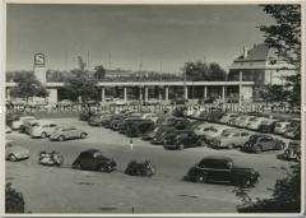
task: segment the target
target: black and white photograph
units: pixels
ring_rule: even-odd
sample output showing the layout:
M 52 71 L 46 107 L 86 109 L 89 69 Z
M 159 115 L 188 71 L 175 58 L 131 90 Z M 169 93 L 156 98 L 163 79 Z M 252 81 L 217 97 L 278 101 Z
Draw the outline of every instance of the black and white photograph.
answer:
M 66 4 L 6 3 L 5 58 L 5 73 L 3 84 L 5 132 L 4 148 L 5 176 L 5 215 L 35 214 L 124 215 L 175 215 L 179 216 L 217 214 L 225 215 L 276 214 L 303 214 L 305 202 L 303 196 L 304 184 L 303 180 L 302 117 L 303 111 L 302 96 L 302 11 L 306 7 L 300 2 L 280 4 L 270 2 L 257 4 L 155 4 L 153 0 L 151 4 Z

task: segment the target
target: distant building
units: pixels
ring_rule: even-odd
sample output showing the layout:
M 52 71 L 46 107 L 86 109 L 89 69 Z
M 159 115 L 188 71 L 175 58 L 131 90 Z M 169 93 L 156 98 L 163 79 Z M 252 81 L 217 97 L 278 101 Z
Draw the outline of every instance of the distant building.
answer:
M 259 87 L 263 85 L 274 84 L 282 85 L 285 84 L 286 76 L 292 75 L 296 72 L 296 68 L 292 65 L 290 65 L 279 57 L 277 55 L 274 49 L 270 48 L 265 44 L 258 44 L 253 46 L 250 50 L 244 49 L 243 55 L 242 55 L 235 59 L 230 67 L 228 78 L 228 80 L 235 81 L 239 80 L 239 75 L 242 71 L 242 81 L 254 81 L 255 86 Z
M 113 70 L 107 69 L 105 71 L 105 77 L 108 78 L 113 78 L 111 79 L 120 78 L 124 78 L 133 76 L 136 73 L 130 70 L 116 69 Z

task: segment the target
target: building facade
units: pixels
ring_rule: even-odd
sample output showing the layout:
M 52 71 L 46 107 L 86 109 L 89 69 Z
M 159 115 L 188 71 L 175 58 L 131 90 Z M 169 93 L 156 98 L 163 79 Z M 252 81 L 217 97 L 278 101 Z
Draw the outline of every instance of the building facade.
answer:
M 242 55 L 235 59 L 230 67 L 228 76 L 228 80 L 235 81 L 239 80 L 240 72 L 242 75 L 242 81 L 253 81 L 256 87 L 260 87 L 266 85 L 284 85 L 286 81 L 286 77 L 292 75 L 296 74 L 296 68 L 283 60 L 278 56 L 275 49 L 270 48 L 265 44 L 256 44 L 250 50 L 245 49 Z

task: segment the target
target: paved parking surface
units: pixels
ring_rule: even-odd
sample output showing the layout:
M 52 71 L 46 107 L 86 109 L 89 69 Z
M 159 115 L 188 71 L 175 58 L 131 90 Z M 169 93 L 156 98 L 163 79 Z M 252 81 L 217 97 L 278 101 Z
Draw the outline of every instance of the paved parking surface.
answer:
M 248 167 L 253 167 L 260 172 L 261 176 L 259 182 L 256 187 L 252 189 L 251 195 L 258 197 L 267 197 L 272 193 L 266 188 L 272 188 L 276 180 L 283 177 L 292 163 L 276 159 L 277 151 L 266 152 L 261 154 L 249 154 L 234 150 L 216 150 L 204 147 L 193 148 L 180 151 L 173 151 L 165 150 L 160 146 L 153 145 L 139 139 L 134 139 L 134 146 L 132 150 L 129 145 L 129 139 L 123 135 L 101 127 L 90 127 L 84 122 L 71 118 L 65 119 L 53 119 L 59 123 L 69 123 L 88 131 L 90 136 L 84 140 L 74 140 L 62 142 L 51 142 L 47 139 L 32 139 L 27 135 L 14 132 L 8 135 L 6 139 L 14 139 L 16 143 L 29 149 L 31 155 L 29 159 L 21 162 L 6 162 L 6 181 L 11 181 L 14 187 L 24 193 L 27 210 L 36 213 L 159 213 L 184 213 L 235 212 L 235 207 L 238 201 L 233 192 L 234 187 L 228 185 L 212 184 L 199 184 L 181 181 L 182 177 L 187 173 L 188 169 L 206 155 L 225 155 L 234 159 L 235 163 Z M 76 170 L 70 168 L 71 164 L 81 151 L 90 148 L 99 148 L 107 157 L 112 157 L 118 162 L 118 171 L 109 174 Z M 133 159 L 139 160 L 150 159 L 157 169 L 156 175 L 151 178 L 130 177 L 123 173 L 128 162 Z M 59 168 L 44 167 L 37 164 L 38 153 L 43 150 L 49 151 L 56 150 L 65 155 L 65 161 L 63 167 Z

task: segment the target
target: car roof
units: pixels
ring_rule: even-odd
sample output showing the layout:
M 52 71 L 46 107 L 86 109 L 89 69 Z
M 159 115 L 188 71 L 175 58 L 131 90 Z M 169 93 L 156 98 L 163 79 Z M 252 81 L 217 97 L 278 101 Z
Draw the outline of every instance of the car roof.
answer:
M 220 160 L 233 161 L 233 159 L 227 156 L 219 155 L 211 155 L 203 157 L 201 161 L 206 160 Z

